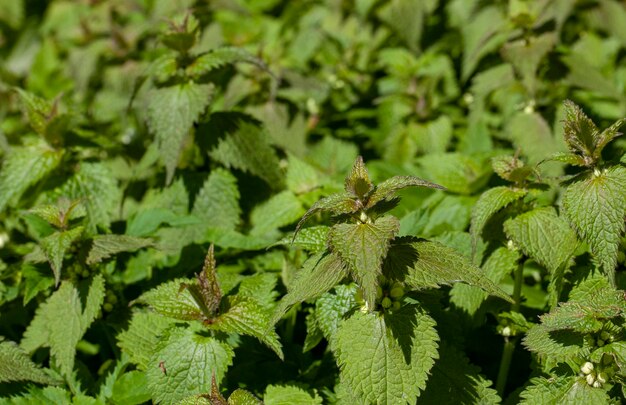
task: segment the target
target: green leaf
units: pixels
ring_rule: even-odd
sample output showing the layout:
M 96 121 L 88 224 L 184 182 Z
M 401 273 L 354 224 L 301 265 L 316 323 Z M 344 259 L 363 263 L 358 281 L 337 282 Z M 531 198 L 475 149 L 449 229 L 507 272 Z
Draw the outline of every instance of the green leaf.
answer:
M 267 182 L 273 188 L 279 189 L 283 182 L 283 176 L 279 169 L 280 166 L 278 157 L 274 149 L 270 146 L 268 136 L 264 130 L 255 124 L 243 121 L 239 121 L 236 129 L 225 136 L 219 139 L 217 146 L 208 152 L 212 158 L 228 167 L 232 167 L 252 174 L 259 177 Z
M 484 320 L 479 316 L 483 315 L 480 311 L 482 304 L 487 300 L 489 296 L 485 291 L 478 287 L 460 283 L 455 283 L 450 292 L 450 302 L 456 307 L 460 309 L 472 317 L 475 325 L 483 324 Z M 482 267 L 485 276 L 495 284 L 498 285 L 505 277 L 513 272 L 517 267 L 521 254 L 516 250 L 512 250 L 505 247 L 499 247 L 489 256 Z
M 31 352 L 42 346 L 50 347 L 51 354 L 62 374 L 67 378 L 71 376 L 74 365 L 75 347 L 87 330 L 89 326 L 95 319 L 104 300 L 105 291 L 104 278 L 98 274 L 92 281 L 83 306 L 80 294 L 74 285 L 69 282 L 63 282 L 60 288 L 43 303 L 37 310 L 35 316 L 24 334 L 21 345 L 24 350 Z
M 40 144 L 23 147 L 14 147 L 10 151 L 4 158 L 4 162 L 0 174 L 0 205 L 0 212 L 4 211 L 7 206 L 15 204 L 26 190 L 46 176 L 58 166 L 63 156 L 63 150 L 55 150 L 42 143 Z
M 479 239 L 482 233 L 484 227 L 490 218 L 497 212 L 513 202 L 525 196 L 527 191 L 522 189 L 513 188 L 502 186 L 491 188 L 482 194 L 476 203 L 472 211 L 470 231 L 472 238 L 472 249 L 475 250 Z
M 192 82 L 154 89 L 150 93 L 147 108 L 148 123 L 158 142 L 161 159 L 167 170 L 166 184 L 170 183 L 173 177 L 185 139 L 192 127 L 209 104 L 212 94 L 212 85 L 198 84 Z
M 495 390 L 491 388 L 492 382 L 479 374 L 479 368 L 469 363 L 463 353 L 448 344 L 442 344 L 439 350 L 439 358 L 432 368 L 426 389 L 419 398 L 418 402 L 427 403 L 443 403 L 452 398 L 455 404 L 496 404 L 501 402 L 500 398 Z
M 6 340 L 0 336 L 0 382 L 25 381 L 30 381 L 42 384 L 48 384 L 53 385 L 59 382 L 46 373 L 45 370 L 36 365 L 29 357 L 16 343 Z
M 271 246 L 280 245 L 301 248 L 315 253 L 326 249 L 326 242 L 330 227 L 326 226 L 314 226 L 306 228 L 300 230 L 297 235 L 288 235 Z
M 147 388 L 147 380 L 146 373 L 141 371 L 133 370 L 124 373 L 116 380 L 113 386 L 111 401 L 116 404 L 140 404 L 149 401 L 151 398 L 150 393 Z
M 239 205 L 240 194 L 237 185 L 237 179 L 229 171 L 219 168 L 212 170 L 212 171 L 195 198 L 192 214 L 204 221 L 203 225 L 210 227 L 234 230 L 239 225 L 241 212 Z
M 296 274 L 295 278 L 288 287 L 288 293 L 281 299 L 276 308 L 270 324 L 273 325 L 279 320 L 292 305 L 318 296 L 328 291 L 345 278 L 348 274 L 348 270 L 339 256 L 334 253 L 325 253 L 316 254 L 310 257 L 304 264 L 302 269 Z
M 269 385 L 266 389 L 266 391 L 263 397 L 263 403 L 266 405 L 322 405 L 322 399 L 316 393 L 312 397 L 307 391 L 295 386 L 287 386 Z
M 358 156 L 354 163 L 351 171 L 345 180 L 345 191 L 355 198 L 362 200 L 373 190 L 373 185 L 370 179 L 362 157 Z
M 86 264 L 93 265 L 118 253 L 125 252 L 133 252 L 143 248 L 153 245 L 153 241 L 150 239 L 124 235 L 116 235 L 111 234 L 107 235 L 98 235 L 93 238 L 93 243 L 86 260 Z
M 237 389 L 231 393 L 228 399 L 228 405 L 261 405 L 264 403 L 249 392 L 243 389 Z
M 277 229 L 295 222 L 304 214 L 304 210 L 300 201 L 291 191 L 286 190 L 273 196 L 268 200 L 254 207 L 250 215 L 250 220 L 253 226 L 250 235 L 261 235 L 269 233 Z
M 502 54 L 503 58 L 511 63 L 527 89 L 531 95 L 534 95 L 539 81 L 536 73 L 541 61 L 551 50 L 554 46 L 557 38 L 553 33 L 548 33 L 537 36 L 531 36 L 528 38 L 507 43 L 502 47 Z
M 488 155 L 463 155 L 459 153 L 447 153 L 443 154 L 431 154 L 423 156 L 419 159 L 421 164 L 433 180 L 447 189 L 452 192 L 467 195 L 472 194 L 483 187 L 486 183 L 491 175 L 491 168 L 489 164 Z
M 82 234 L 84 229 L 81 225 L 70 230 L 66 231 L 55 232 L 40 241 L 40 245 L 53 271 L 55 279 L 55 285 L 57 285 L 60 281 L 62 267 L 64 255 L 71 246 L 73 242 L 77 240 Z
M 317 170 L 305 162 L 299 159 L 292 154 L 288 154 L 288 163 L 286 177 L 286 184 L 289 189 L 296 194 L 304 194 L 320 186 L 320 179 Z
M 152 312 L 134 312 L 128 328 L 117 335 L 117 344 L 123 352 L 128 354 L 132 362 L 137 365 L 139 369 L 144 370 L 148 368 L 148 364 L 153 352 L 163 333 L 172 323 L 172 320 Z
M 352 213 L 354 213 L 360 209 L 360 205 L 352 198 L 344 193 L 337 193 L 321 199 L 314 203 L 306 213 L 301 218 L 296 227 L 294 234 L 294 239 L 304 224 L 311 216 L 319 211 L 330 211 L 333 216 L 342 215 Z
M 428 375 L 438 355 L 437 351 L 439 338 L 435 329 L 435 321 L 419 307 L 408 305 L 390 315 L 383 316 L 377 313 L 367 313 L 357 312 L 347 320 L 342 321 L 334 337 L 332 346 L 340 369 L 340 378 L 362 402 L 390 404 L 401 403 L 415 403 L 416 399 L 425 388 Z
M 229 345 L 213 337 L 207 336 L 206 332 L 187 327 L 172 327 L 166 331 L 160 339 L 150 360 L 146 373 L 148 381 L 148 387 L 155 403 L 173 403 L 195 394 L 210 392 L 212 375 L 214 375 L 218 383 L 222 380 L 228 367 L 232 364 L 234 353 Z
M 374 206 L 379 202 L 385 200 L 390 200 L 395 197 L 396 192 L 404 188 L 411 187 L 425 187 L 439 189 L 445 189 L 445 187 L 439 185 L 413 176 L 395 176 L 384 181 L 377 185 L 368 199 L 365 208 L 370 208 Z
M 267 68 L 264 62 L 260 59 L 254 56 L 243 49 L 234 47 L 221 47 L 199 55 L 186 69 L 187 74 L 193 77 L 198 77 L 203 75 L 223 66 L 240 62 L 247 62 L 253 64 L 266 70 Z
M 278 336 L 275 331 L 267 329 L 270 322 L 269 315 L 263 307 L 252 300 L 248 299 L 242 299 L 235 297 L 229 297 L 228 303 L 228 309 L 217 317 L 209 326 L 212 330 L 213 329 L 228 333 L 234 333 L 251 336 L 256 338 L 273 350 L 282 360 L 284 358 Z
M 509 140 L 515 145 L 520 148 L 523 155 L 527 157 L 527 161 L 531 164 L 535 164 L 545 159 L 546 155 L 554 153 L 558 151 L 558 147 L 556 141 L 548 124 L 544 118 L 537 112 L 528 113 L 521 111 L 511 117 L 504 132 Z
M 330 342 L 332 342 L 332 338 L 337 330 L 341 321 L 348 312 L 357 305 L 355 298 L 356 289 L 354 285 L 338 285 L 335 289 L 334 293 L 328 293 L 324 294 L 316 300 L 315 307 L 315 315 L 317 320 L 317 324 L 323 333 L 324 337 Z
M 411 287 L 416 289 L 436 287 L 442 284 L 447 285 L 458 282 L 481 288 L 486 292 L 512 303 L 512 299 L 487 277 L 481 269 L 475 266 L 465 257 L 456 251 L 439 243 L 422 240 L 412 242 L 404 240 L 397 245 L 397 254 L 393 246 L 389 254 L 404 256 L 404 263 L 401 258 L 394 259 L 400 263 L 394 264 L 397 268 L 404 266 L 408 272 L 404 281 Z
M 588 243 L 594 256 L 603 267 L 605 272 L 611 276 L 617 264 L 617 259 L 620 236 L 624 231 L 624 216 L 626 212 L 626 168 L 619 166 L 614 166 L 596 174 L 591 174 L 567 187 L 563 197 L 563 206 L 565 215 L 574 228 L 581 239 Z
M 559 217 L 553 207 L 545 207 L 535 209 L 508 220 L 504 224 L 504 228 L 507 235 L 528 256 L 532 258 L 547 269 L 553 274 L 566 261 L 573 255 L 577 247 L 576 235 L 564 220 Z
M 337 224 L 332 227 L 329 233 L 329 246 L 341 259 L 349 269 L 352 276 L 363 290 L 364 297 L 370 308 L 374 308 L 378 283 L 378 277 L 382 272 L 381 266 L 389 247 L 390 242 L 399 231 L 399 222 L 394 216 L 382 216 L 372 223 L 342 224 Z
M 525 404 L 529 405 L 540 404 L 577 405 L 584 404 L 606 404 L 611 403 L 610 398 L 605 390 L 591 387 L 586 381 L 584 377 L 574 376 L 559 376 L 547 379 L 542 377 L 531 379 L 531 384 L 525 390 L 520 393 L 521 400 L 520 404 Z
M 65 197 L 71 200 L 80 200 L 87 212 L 87 222 L 85 225 L 87 231 L 91 234 L 95 234 L 98 226 L 108 230 L 112 221 L 113 217 L 117 215 L 117 211 L 121 204 L 122 194 L 117 181 L 111 172 L 104 164 L 100 163 L 82 162 L 73 176 L 61 187 L 55 190 L 50 197 L 55 200 L 59 197 Z
M 162 315 L 179 320 L 203 320 L 206 318 L 201 304 L 194 297 L 189 289 L 184 286 L 195 284 L 194 280 L 186 279 L 177 279 L 162 284 L 146 292 L 136 299 L 135 302 L 148 305 L 155 311 Z

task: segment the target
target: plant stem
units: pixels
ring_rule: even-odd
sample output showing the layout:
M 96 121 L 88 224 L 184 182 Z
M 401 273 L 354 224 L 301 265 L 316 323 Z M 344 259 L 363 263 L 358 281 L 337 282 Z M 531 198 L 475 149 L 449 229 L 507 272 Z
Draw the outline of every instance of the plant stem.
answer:
M 511 339 L 509 337 L 505 337 L 505 342 L 502 355 L 498 374 L 496 384 L 496 390 L 502 398 L 509 372 L 512 356 L 516 346 L 517 338 Z M 521 293 L 523 281 L 523 268 L 524 262 L 522 258 L 518 264 L 518 266 L 514 274 L 514 285 L 513 298 L 514 302 L 511 306 L 511 311 L 519 312 L 521 305 Z

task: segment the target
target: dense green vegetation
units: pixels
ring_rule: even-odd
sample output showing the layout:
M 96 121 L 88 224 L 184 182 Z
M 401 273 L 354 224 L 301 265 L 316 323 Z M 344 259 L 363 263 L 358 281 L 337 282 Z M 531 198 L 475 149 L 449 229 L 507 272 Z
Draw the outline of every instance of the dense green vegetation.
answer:
M 516 404 L 617 404 L 626 401 L 626 237 L 626 138 L 619 132 L 626 114 L 626 6 L 618 0 L 423 0 L 223 0 L 207 2 L 190 0 L 0 0 L 0 404 L 338 404 Z

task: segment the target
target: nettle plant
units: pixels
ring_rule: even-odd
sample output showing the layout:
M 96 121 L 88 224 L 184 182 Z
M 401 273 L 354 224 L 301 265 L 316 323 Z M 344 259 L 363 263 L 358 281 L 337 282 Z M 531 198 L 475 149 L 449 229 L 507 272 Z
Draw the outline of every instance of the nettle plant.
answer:
M 439 337 L 435 321 L 421 301 L 419 292 L 458 282 L 469 284 L 510 302 L 511 298 L 489 279 L 463 255 L 440 243 L 408 236 L 398 237 L 399 220 L 387 212 L 400 202 L 395 193 L 403 188 L 416 186 L 442 189 L 442 187 L 412 176 L 396 176 L 374 186 L 360 156 L 345 181 L 345 192 L 334 194 L 320 200 L 311 207 L 297 226 L 293 242 L 311 248 L 311 241 L 316 240 L 315 251 L 288 285 L 288 292 L 276 306 L 274 321 L 279 320 L 292 305 L 318 297 L 314 312 L 308 317 L 309 333 L 306 346 L 311 347 L 323 337 L 327 338 L 340 370 L 337 396 L 348 403 L 413 403 L 426 387 L 426 382 L 439 354 Z M 300 228 L 309 217 L 319 211 L 329 211 L 338 222 L 329 227 Z M 455 375 L 454 361 L 441 364 L 450 368 L 449 372 Z M 496 396 L 492 389 L 488 396 Z

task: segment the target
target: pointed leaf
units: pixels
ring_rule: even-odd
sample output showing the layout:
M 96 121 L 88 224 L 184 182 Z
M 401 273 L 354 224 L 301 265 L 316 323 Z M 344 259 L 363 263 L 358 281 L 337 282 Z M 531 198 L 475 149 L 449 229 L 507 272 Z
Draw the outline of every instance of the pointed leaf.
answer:
M 407 251 L 400 253 L 404 255 L 412 253 L 413 258 L 404 281 L 411 287 L 416 289 L 434 287 L 442 284 L 446 285 L 458 282 L 481 288 L 488 293 L 512 303 L 512 299 L 487 277 L 481 269 L 475 266 L 465 257 L 453 249 L 436 242 L 422 240 L 402 245 Z
M 231 393 L 228 399 L 228 405 L 263 405 L 263 402 L 257 398 L 249 392 L 243 389 L 237 389 Z
M 314 226 L 299 230 L 298 234 L 287 236 L 271 246 L 280 245 L 299 248 L 313 252 L 319 252 L 325 249 L 328 233 L 330 228 L 327 226 Z
M 376 313 L 366 313 L 358 312 L 341 323 L 334 337 L 333 346 L 340 371 L 340 379 L 347 384 L 352 392 L 364 403 L 380 403 L 384 404 L 415 403 L 416 399 L 425 388 L 428 375 L 437 357 L 438 337 L 435 327 L 435 321 L 420 308 L 413 306 L 405 306 L 399 311 L 394 311 L 393 315 L 382 316 Z
M 395 197 L 396 192 L 404 188 L 411 187 L 425 187 L 445 190 L 445 187 L 439 185 L 413 176 L 395 176 L 384 181 L 377 185 L 367 201 L 366 208 L 371 208 L 379 202 L 385 200 L 389 200 Z
M 326 339 L 330 341 L 336 332 L 341 321 L 346 314 L 357 305 L 355 298 L 356 288 L 353 283 L 351 286 L 341 285 L 336 287 L 334 293 L 326 293 L 317 299 L 315 305 L 315 314 L 318 325 Z
M 220 47 L 212 50 L 199 56 L 186 68 L 187 74 L 193 77 L 199 77 L 213 70 L 229 64 L 233 64 L 239 62 L 246 62 L 251 63 L 264 69 L 267 69 L 265 63 L 260 59 L 254 56 L 243 49 L 234 47 Z
M 81 235 L 84 229 L 81 225 L 70 230 L 55 232 L 40 241 L 40 245 L 53 271 L 55 279 L 55 283 L 57 286 L 60 280 L 64 255 L 71 246 L 73 242 L 77 240 Z
M 237 180 L 235 176 L 228 171 L 221 168 L 217 168 L 212 171 L 195 198 L 192 214 L 203 220 L 203 225 L 210 227 L 234 230 L 239 225 L 241 212 L 239 205 L 240 194 L 237 185 Z
M 296 274 L 295 278 L 289 286 L 288 292 L 281 300 L 277 306 L 272 317 L 271 325 L 275 324 L 285 313 L 292 305 L 318 296 L 326 292 L 332 288 L 345 278 L 348 274 L 348 269 L 343 263 L 340 257 L 333 253 L 319 253 L 310 257 L 304 264 L 303 268 Z
M 357 212 L 362 207 L 356 200 L 343 193 L 337 193 L 321 199 L 314 203 L 310 208 L 303 216 L 297 224 L 293 237 L 295 238 L 302 226 L 307 220 L 311 216 L 319 211 L 330 211 L 332 215 L 343 215 Z
M 197 300 L 186 286 L 191 285 L 196 285 L 194 281 L 187 279 L 177 279 L 162 284 L 146 292 L 136 299 L 135 302 L 148 305 L 154 310 L 160 314 L 168 317 L 180 320 L 203 320 L 207 318 L 205 313 L 209 313 L 207 308 L 203 308 L 203 303 Z
M 212 376 L 214 375 L 218 383 L 222 380 L 228 367 L 232 364 L 234 353 L 231 347 L 226 343 L 188 327 L 173 327 L 165 332 L 159 341 L 147 368 L 148 387 L 155 402 L 170 404 L 195 394 L 210 392 Z
M 523 197 L 527 194 L 527 190 L 501 186 L 492 188 L 482 194 L 476 203 L 472 211 L 470 231 L 472 238 L 472 249 L 475 250 L 478 240 L 482 233 L 484 227 L 490 218 L 496 213 L 511 203 Z
M 345 191 L 356 198 L 363 200 L 373 189 L 373 185 L 370 179 L 362 157 L 358 156 L 354 163 L 350 173 L 345 180 Z
M 253 235 L 263 235 L 295 222 L 304 214 L 304 210 L 300 201 L 291 191 L 286 190 L 273 196 L 268 200 L 254 207 L 250 215 L 250 220 L 253 226 L 250 232 Z
M 365 299 L 368 303 L 370 308 L 374 308 L 378 283 L 378 277 L 382 272 L 381 266 L 389 247 L 389 243 L 399 231 L 399 222 L 394 216 L 384 216 L 379 218 L 373 223 L 337 224 L 332 227 L 329 233 L 329 245 L 334 252 L 339 255 L 349 269 L 352 276 L 363 290 Z
M 560 376 L 553 378 L 546 378 L 540 377 L 531 379 L 531 383 L 525 390 L 520 393 L 521 400 L 520 404 L 528 405 L 541 404 L 578 405 L 585 403 L 588 404 L 607 404 L 612 402 L 604 389 L 595 388 L 587 384 L 585 378 L 577 376 Z
M 266 405 L 322 405 L 322 399 L 316 394 L 312 397 L 307 391 L 295 386 L 285 386 L 269 385 L 266 389 L 266 391 L 263 397 L 263 403 Z
M 596 174 L 591 175 L 567 187 L 563 197 L 563 206 L 565 215 L 573 226 L 581 239 L 588 243 L 594 256 L 603 267 L 605 272 L 611 276 L 617 264 L 617 258 L 620 236 L 624 231 L 624 217 L 626 213 L 626 168 L 619 166 L 614 166 Z
M 283 355 L 278 336 L 274 330 L 267 330 L 270 323 L 269 315 L 264 308 L 252 300 L 248 299 L 239 299 L 230 297 L 228 310 L 217 317 L 209 326 L 212 330 L 213 329 L 228 333 L 235 333 L 255 337 L 275 352 L 282 361 Z
M 146 370 L 150 359 L 156 346 L 159 341 L 162 334 L 172 324 L 173 320 L 153 312 L 135 312 L 132 317 L 127 329 L 117 335 L 117 344 L 123 352 L 129 355 L 131 362 L 137 365 L 139 369 Z
M 566 118 L 564 125 L 564 136 L 569 148 L 572 152 L 581 154 L 583 157 L 591 159 L 593 157 L 596 146 L 597 139 L 599 135 L 599 130 L 589 117 L 584 113 L 582 109 L 570 100 L 564 101 Z M 592 162 L 588 161 L 588 164 Z
M 0 382 L 3 383 L 15 381 L 30 381 L 42 384 L 48 384 L 53 385 L 59 382 L 47 374 L 44 370 L 34 363 L 30 358 L 16 343 L 6 340 L 0 336 Z
M 193 125 L 199 118 L 209 104 L 212 92 L 212 85 L 198 84 L 191 82 L 186 83 L 152 90 L 148 100 L 147 111 L 148 123 L 159 145 L 159 151 L 167 172 L 166 184 L 171 182 L 177 165 L 182 147 L 186 137 Z
M 125 252 L 133 252 L 143 248 L 154 245 L 152 239 L 123 235 L 116 235 L 110 234 L 108 235 L 98 235 L 93 238 L 93 242 L 86 261 L 87 264 L 92 265 L 110 257 L 118 253 Z

